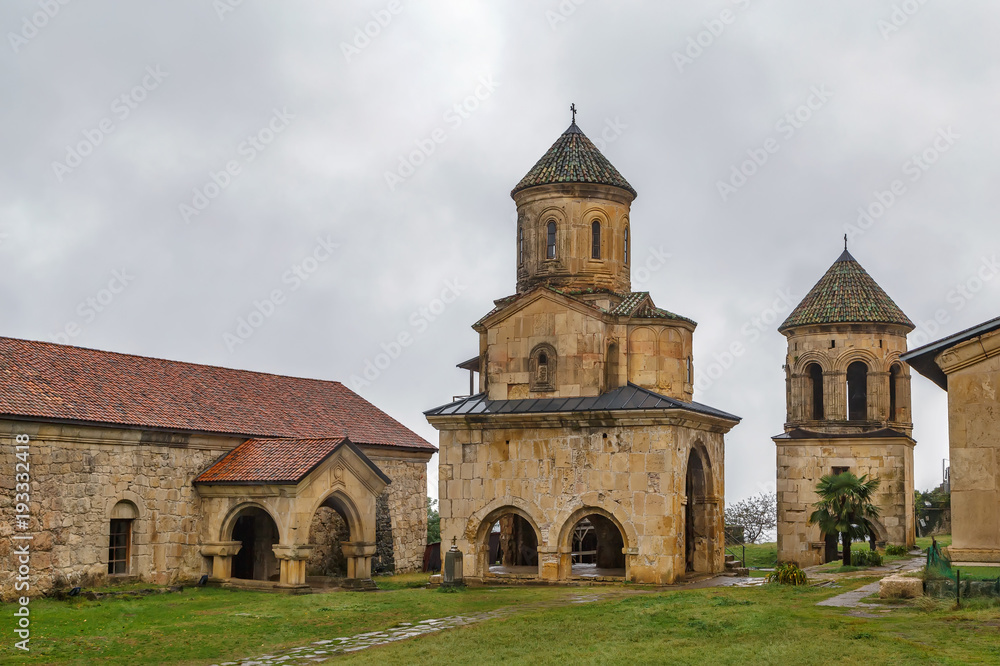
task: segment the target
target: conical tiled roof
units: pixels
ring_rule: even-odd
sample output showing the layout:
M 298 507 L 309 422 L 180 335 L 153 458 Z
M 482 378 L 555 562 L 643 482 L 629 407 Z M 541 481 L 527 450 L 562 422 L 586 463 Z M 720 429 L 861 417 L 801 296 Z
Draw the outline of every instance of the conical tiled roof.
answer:
M 560 183 L 589 183 L 615 186 L 629 191 L 634 197 L 638 194 L 574 122 L 569 127 L 512 190 L 511 195 L 528 188 L 536 186 Z
M 783 331 L 792 327 L 814 324 L 855 323 L 876 323 L 904 325 L 913 330 L 914 326 L 909 319 L 846 249 L 837 260 L 781 325 L 778 330 Z

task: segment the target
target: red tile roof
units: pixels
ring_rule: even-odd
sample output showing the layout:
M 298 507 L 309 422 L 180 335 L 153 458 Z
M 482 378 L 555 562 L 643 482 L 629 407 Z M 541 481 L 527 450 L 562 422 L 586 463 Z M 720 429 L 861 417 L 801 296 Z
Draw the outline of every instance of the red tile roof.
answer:
M 435 450 L 434 446 L 338 382 L 284 376 L 152 358 L 39 342 L 0 337 L 0 416 L 37 418 L 258 437 L 285 438 L 350 438 L 354 443 Z
M 225 455 L 197 477 L 193 483 L 210 484 L 274 483 L 278 484 L 297 483 L 323 461 L 342 446 L 348 446 L 388 483 L 390 479 L 345 437 L 321 439 L 278 439 L 272 440 L 252 439 L 243 443 Z

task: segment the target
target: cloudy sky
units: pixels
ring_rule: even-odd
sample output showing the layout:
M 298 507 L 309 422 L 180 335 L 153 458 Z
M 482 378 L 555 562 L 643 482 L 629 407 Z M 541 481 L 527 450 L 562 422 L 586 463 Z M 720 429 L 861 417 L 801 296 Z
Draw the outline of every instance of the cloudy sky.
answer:
M 569 124 L 569 103 L 577 103 L 579 124 L 640 193 L 632 208 L 634 288 L 651 291 L 658 305 L 696 320 L 695 361 L 701 377 L 696 399 L 745 417 L 727 439 L 727 500 L 734 501 L 774 485 L 774 446 L 784 420 L 784 338 L 776 332 L 790 298 L 797 303 L 839 255 L 847 232 L 855 256 L 919 327 L 910 347 L 997 316 L 998 181 L 1000 68 L 995 57 L 1000 7 L 990 2 L 775 1 L 653 2 L 543 1 L 349 2 L 6 0 L 0 6 L 0 238 L 2 335 L 344 382 L 432 442 L 437 440 L 421 413 L 467 390 L 467 375 L 453 366 L 478 350 L 471 324 L 514 288 L 514 207 L 508 192 Z M 917 488 L 939 484 L 947 443 L 945 394 L 917 375 L 913 381 Z M 730 362 L 724 353 L 736 342 L 744 352 Z M 400 334 L 413 342 L 395 353 Z

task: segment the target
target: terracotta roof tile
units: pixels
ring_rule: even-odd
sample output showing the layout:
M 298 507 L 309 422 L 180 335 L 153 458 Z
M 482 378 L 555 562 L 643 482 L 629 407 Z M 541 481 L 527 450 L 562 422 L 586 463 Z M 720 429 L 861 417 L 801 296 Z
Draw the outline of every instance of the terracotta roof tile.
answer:
M 256 437 L 287 438 L 338 438 L 346 436 L 356 443 L 435 450 L 434 446 L 338 382 L 284 376 L 152 358 L 47 343 L 0 337 L 0 416 L 29 417 Z
M 815 324 L 854 323 L 878 323 L 903 325 L 911 329 L 915 327 L 909 319 L 848 251 L 844 251 L 837 260 L 781 325 L 778 330 L 783 331 L 791 327 Z
M 207 469 L 193 481 L 197 484 L 230 484 L 253 483 L 293 484 L 298 482 L 341 446 L 348 446 L 388 483 L 388 478 L 345 437 L 338 438 L 308 439 L 250 439 L 226 454 Z
M 556 141 L 542 157 L 512 190 L 511 195 L 528 188 L 542 185 L 562 183 L 588 183 L 610 185 L 625 189 L 635 196 L 637 192 L 624 178 L 574 122 Z

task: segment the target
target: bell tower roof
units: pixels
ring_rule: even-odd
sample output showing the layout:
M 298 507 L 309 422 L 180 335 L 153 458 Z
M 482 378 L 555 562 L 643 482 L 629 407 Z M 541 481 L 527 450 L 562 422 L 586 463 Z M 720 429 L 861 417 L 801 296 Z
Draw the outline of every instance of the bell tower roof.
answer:
M 583 183 L 607 185 L 618 187 L 627 191 L 634 197 L 638 195 L 634 189 L 575 123 L 575 108 L 574 119 L 568 128 L 512 190 L 511 196 L 525 189 L 537 186 L 564 183 Z
M 778 329 L 781 333 L 790 328 L 807 325 L 846 323 L 873 323 L 901 325 L 913 329 L 914 325 L 910 320 L 849 252 L 845 247 L 844 251 Z

